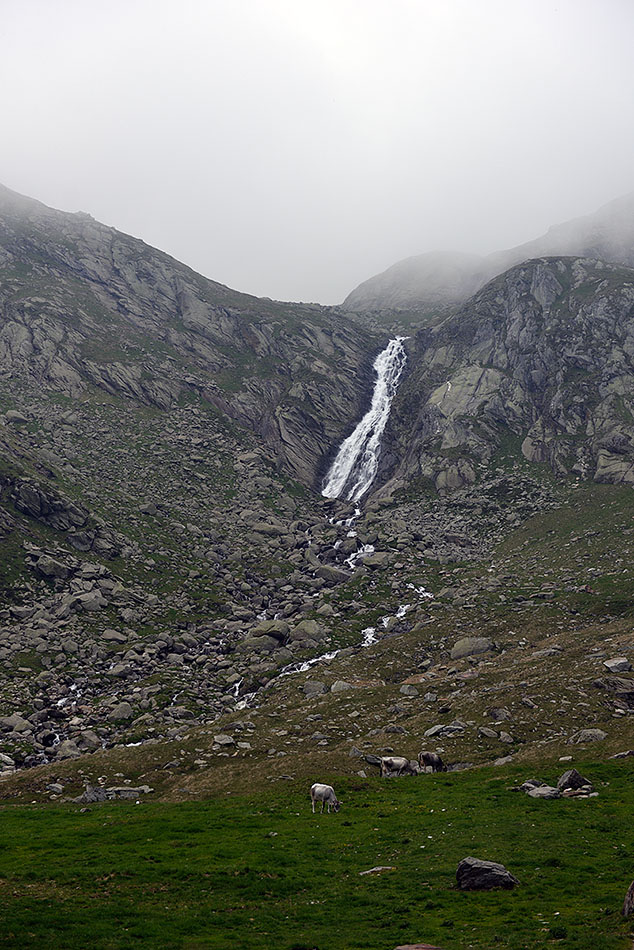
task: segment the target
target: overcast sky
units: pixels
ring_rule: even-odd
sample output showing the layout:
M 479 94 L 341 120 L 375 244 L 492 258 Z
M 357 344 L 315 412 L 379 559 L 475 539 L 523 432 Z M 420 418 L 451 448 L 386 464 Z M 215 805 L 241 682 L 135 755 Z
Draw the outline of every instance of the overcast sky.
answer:
M 361 281 L 405 257 L 435 249 L 486 252 L 517 244 L 634 189 L 634 2 L 628 0 L 228 0 L 0 0 L 3 43 L 0 60 L 1 182 L 64 211 L 80 210 L 165 250 L 207 276 L 243 291 L 273 298 L 337 303 Z

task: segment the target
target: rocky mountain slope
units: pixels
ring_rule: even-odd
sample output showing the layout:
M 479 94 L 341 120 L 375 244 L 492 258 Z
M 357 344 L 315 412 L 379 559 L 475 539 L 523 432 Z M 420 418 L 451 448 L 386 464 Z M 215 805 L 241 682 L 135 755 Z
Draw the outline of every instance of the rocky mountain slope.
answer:
M 608 203 L 594 213 L 550 228 L 546 234 L 522 245 L 485 256 L 445 253 L 430 253 L 412 257 L 394 264 L 384 272 L 365 281 L 350 293 L 341 306 L 347 311 L 382 313 L 386 316 L 394 311 L 402 311 L 415 321 L 432 317 L 465 300 L 496 276 L 522 261 L 547 256 L 570 256 L 590 258 L 634 267 L 634 193 Z
M 436 328 L 420 331 L 411 342 L 411 369 L 395 400 L 383 464 L 385 476 L 392 462 L 394 480 L 382 490 L 405 487 L 415 478 L 429 479 L 439 491 L 474 482 L 487 469 L 502 445 L 515 440 L 517 452 L 530 461 L 547 464 L 555 473 L 615 483 L 634 481 L 634 367 L 632 361 L 634 338 L 634 270 L 585 259 L 545 258 L 514 267 L 489 284 Z
M 378 752 L 431 743 L 454 765 L 533 755 L 547 743 L 566 744 L 583 729 L 599 730 L 614 753 L 627 741 L 634 688 L 629 672 L 634 594 L 629 569 L 633 520 L 632 381 L 634 270 L 585 259 L 547 258 L 520 264 L 494 280 L 434 328 L 422 329 L 407 341 L 408 360 L 384 438 L 379 474 L 361 509 L 318 495 L 323 469 L 368 403 L 373 358 L 387 341 L 336 310 L 257 300 L 207 280 L 145 244 L 79 215 L 64 215 L 4 190 L 0 210 L 0 745 L 1 795 L 61 794 L 46 785 L 81 786 L 85 778 L 144 780 L 172 795 L 288 773 L 290 754 L 346 771 L 362 771 Z M 623 652 L 625 665 L 603 665 Z
M 317 482 L 332 447 L 341 436 L 349 417 L 359 411 L 366 393 L 363 378 L 379 341 L 327 308 L 258 300 L 206 279 L 166 255 L 83 214 L 64 214 L 0 187 L 0 258 L 2 322 L 0 329 L 0 370 L 3 379 L 28 383 L 76 401 L 98 392 L 167 411 L 187 399 L 201 399 L 254 432 L 285 471 L 311 485 Z

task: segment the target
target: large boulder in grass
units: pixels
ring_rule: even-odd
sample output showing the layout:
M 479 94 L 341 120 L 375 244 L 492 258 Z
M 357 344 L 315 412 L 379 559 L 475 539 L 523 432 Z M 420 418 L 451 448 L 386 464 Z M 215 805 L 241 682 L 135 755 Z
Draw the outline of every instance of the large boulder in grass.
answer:
M 557 788 L 544 784 L 533 788 L 527 791 L 528 795 L 533 798 L 548 800 L 556 799 L 561 797 L 561 791 Z
M 559 779 L 557 783 L 557 787 L 560 791 L 581 789 L 583 787 L 588 787 L 592 788 L 592 783 L 581 775 L 577 770 L 573 768 L 564 772 Z
M 502 864 L 489 861 L 485 861 L 468 856 L 459 863 L 456 874 L 458 887 L 463 890 L 488 890 L 498 888 L 510 889 L 520 883 Z

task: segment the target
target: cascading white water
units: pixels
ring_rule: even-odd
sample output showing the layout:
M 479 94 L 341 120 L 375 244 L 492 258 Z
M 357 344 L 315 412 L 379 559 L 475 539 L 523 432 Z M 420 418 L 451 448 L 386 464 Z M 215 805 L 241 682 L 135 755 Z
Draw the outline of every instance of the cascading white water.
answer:
M 373 367 L 377 375 L 371 406 L 349 437 L 344 440 L 328 473 L 322 493 L 327 498 L 337 498 L 343 495 L 352 502 L 358 501 L 370 486 L 377 472 L 381 438 L 386 426 L 391 406 L 407 357 L 403 343 L 408 337 L 395 337 L 377 357 Z

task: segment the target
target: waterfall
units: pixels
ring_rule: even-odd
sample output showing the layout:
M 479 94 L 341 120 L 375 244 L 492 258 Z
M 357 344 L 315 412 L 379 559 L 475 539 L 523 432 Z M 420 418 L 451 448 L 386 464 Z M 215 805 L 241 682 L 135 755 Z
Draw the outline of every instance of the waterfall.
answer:
M 395 337 L 377 357 L 373 367 L 377 375 L 371 406 L 349 437 L 344 440 L 328 473 L 322 493 L 325 497 L 336 498 L 343 496 L 356 503 L 370 486 L 377 472 L 381 438 L 389 416 L 390 409 L 407 357 L 403 343 L 408 337 Z

